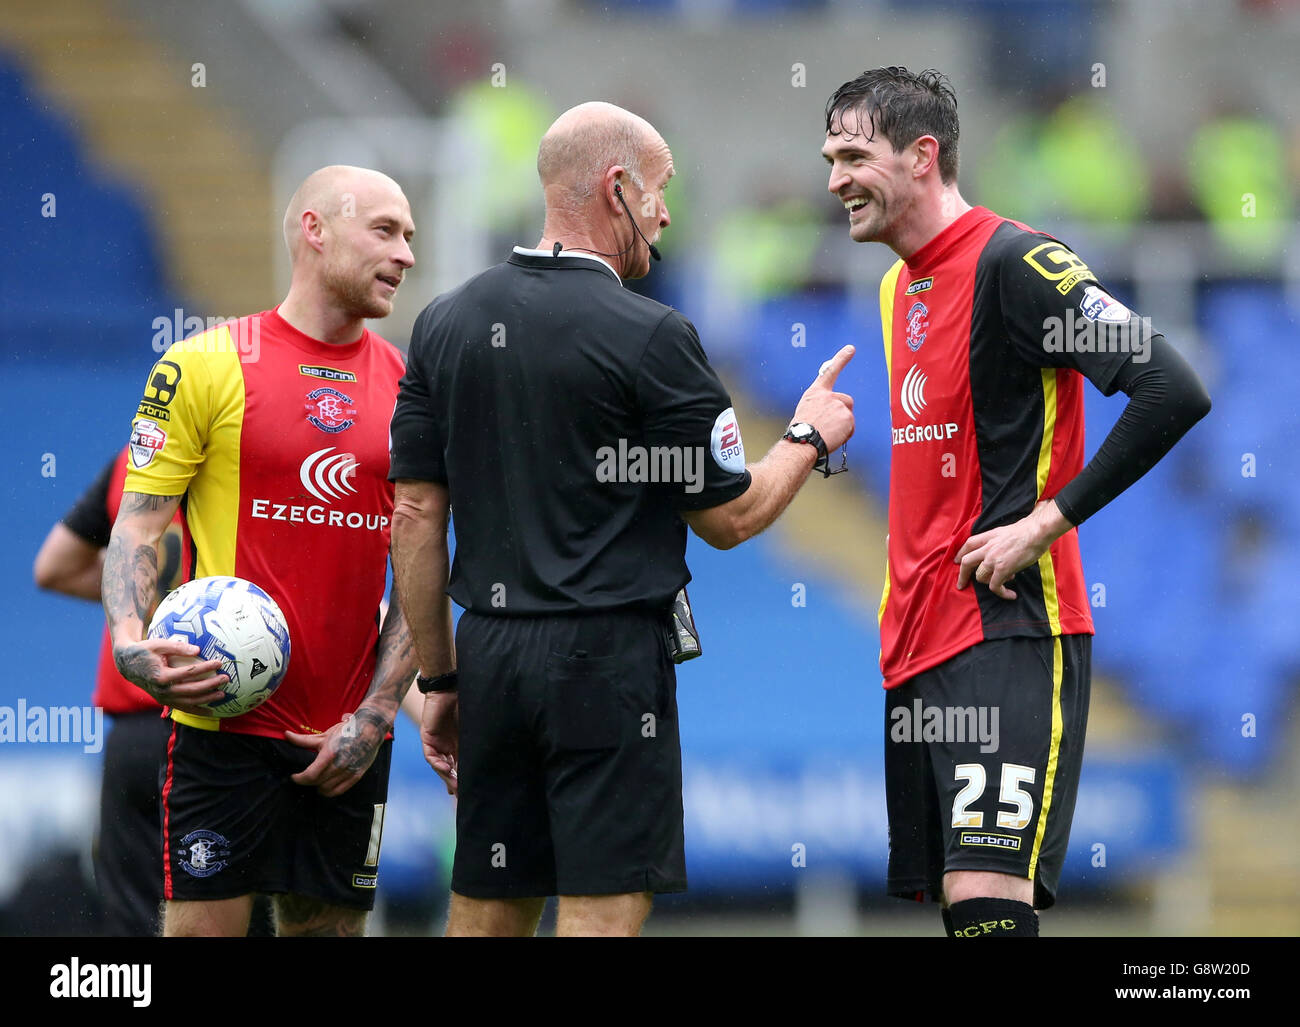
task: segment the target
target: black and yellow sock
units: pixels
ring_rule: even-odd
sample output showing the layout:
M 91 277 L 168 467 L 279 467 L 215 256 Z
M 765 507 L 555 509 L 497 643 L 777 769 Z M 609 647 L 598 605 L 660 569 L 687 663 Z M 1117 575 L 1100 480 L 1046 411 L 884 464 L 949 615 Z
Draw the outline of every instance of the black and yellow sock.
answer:
M 953 903 L 947 910 L 951 923 L 952 936 L 960 938 L 1001 937 L 1038 937 L 1038 917 L 1031 905 L 1013 900 L 996 898 L 975 898 Z

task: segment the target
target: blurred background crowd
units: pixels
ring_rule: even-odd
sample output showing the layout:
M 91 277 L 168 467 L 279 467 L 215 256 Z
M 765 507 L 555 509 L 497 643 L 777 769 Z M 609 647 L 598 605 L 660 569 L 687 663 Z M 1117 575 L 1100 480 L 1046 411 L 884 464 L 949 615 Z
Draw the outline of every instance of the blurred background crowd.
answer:
M 1120 300 L 1147 317 L 1192 360 L 1214 396 L 1214 412 L 1152 473 L 1080 530 L 1097 629 L 1092 727 L 1059 910 L 1044 917 L 1044 933 L 1300 934 L 1300 866 L 1297 584 L 1300 580 L 1299 245 L 1295 215 L 1300 165 L 1300 2 L 1285 0 L 485 0 L 473 5 L 392 0 L 235 0 L 215 5 L 151 0 L 7 0 L 0 21 L 0 384 L 8 444 L 0 705 L 88 703 L 103 614 L 91 604 L 38 592 L 29 567 L 42 538 L 123 442 L 146 371 L 166 344 L 209 322 L 274 306 L 288 283 L 279 219 L 297 181 L 324 163 L 357 163 L 392 173 L 413 202 L 417 260 L 390 319 L 371 326 L 404 349 L 413 317 L 434 296 L 541 235 L 535 147 L 554 116 L 584 99 L 609 99 L 650 119 L 675 153 L 663 260 L 637 288 L 686 312 L 735 397 L 751 460 L 765 452 L 822 360 L 849 341 L 860 351 L 840 381 L 857 398 L 858 430 L 847 451 L 852 475 L 809 484 L 788 515 L 756 543 L 722 556 L 692 541 L 692 597 L 706 657 L 679 669 L 690 895 L 661 901 L 653 931 L 938 933 L 938 919 L 884 899 L 883 711 L 875 614 L 882 584 L 890 431 L 876 289 L 893 253 L 849 242 L 844 210 L 825 190 L 823 103 L 836 86 L 868 67 L 895 64 L 944 70 L 959 96 L 963 196 L 1067 241 Z M 94 827 L 98 764 L 78 746 L 0 744 L 0 934 L 94 932 L 96 912 L 86 855 Z M 377 931 L 428 931 L 445 900 L 453 810 L 404 723 L 395 752 Z M 1088 452 L 1095 450 L 1124 405 L 1089 390 Z

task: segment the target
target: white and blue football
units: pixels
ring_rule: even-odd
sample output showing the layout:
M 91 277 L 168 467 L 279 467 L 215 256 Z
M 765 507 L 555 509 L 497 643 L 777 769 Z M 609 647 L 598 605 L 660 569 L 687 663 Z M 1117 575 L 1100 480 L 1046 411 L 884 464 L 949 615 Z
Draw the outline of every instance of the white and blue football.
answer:
M 212 576 L 189 581 L 168 594 L 159 605 L 148 630 L 148 637 L 174 639 L 200 647 L 199 660 L 221 659 L 221 672 L 230 679 L 222 688 L 227 697 L 201 707 L 220 719 L 237 716 L 256 708 L 272 695 L 282 681 L 289 665 L 291 647 L 287 623 L 279 607 L 263 589 L 248 581 L 234 576 Z M 171 658 L 172 666 L 179 666 L 183 661 Z

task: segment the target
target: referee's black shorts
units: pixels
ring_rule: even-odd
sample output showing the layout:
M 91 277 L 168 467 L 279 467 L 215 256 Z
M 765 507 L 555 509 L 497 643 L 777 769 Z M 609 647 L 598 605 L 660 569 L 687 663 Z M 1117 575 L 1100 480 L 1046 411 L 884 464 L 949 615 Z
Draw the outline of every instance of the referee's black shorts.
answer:
M 634 609 L 578 615 L 535 617 L 485 616 L 466 611 L 458 624 L 459 722 L 457 838 L 451 890 L 473 899 L 673 892 L 686 890 L 680 749 L 676 707 L 676 679 L 664 632 L 664 615 Z
M 1034 906 L 1041 910 L 1053 905 L 1068 842 L 1082 761 L 1090 690 L 1091 636 L 1019 637 L 983 641 L 886 693 L 885 769 L 890 841 L 888 892 L 905 898 L 941 897 L 944 872 L 965 870 L 1001 872 L 1034 881 Z

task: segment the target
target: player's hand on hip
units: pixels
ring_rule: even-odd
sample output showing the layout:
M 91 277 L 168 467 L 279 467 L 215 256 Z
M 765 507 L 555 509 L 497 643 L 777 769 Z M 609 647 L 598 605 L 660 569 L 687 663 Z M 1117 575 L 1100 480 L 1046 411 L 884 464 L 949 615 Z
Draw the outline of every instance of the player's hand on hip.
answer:
M 442 780 L 449 794 L 455 795 L 458 790 L 458 696 L 456 692 L 439 693 L 433 692 L 426 695 L 421 724 L 421 740 L 426 760 Z
M 855 353 L 855 348 L 850 345 L 842 348 L 829 360 L 824 363 L 817 377 L 804 393 L 797 406 L 791 423 L 807 423 L 817 430 L 830 452 L 843 445 L 854 433 L 853 399 L 849 394 L 833 391 L 837 377 Z
M 221 659 L 198 661 L 199 647 L 182 641 L 162 638 L 148 638 L 138 642 L 114 646 L 113 655 L 119 673 L 163 705 L 197 716 L 212 716 L 211 711 L 196 706 L 226 698 L 220 687 L 229 681 L 228 676 L 220 673 Z
M 371 766 L 392 725 L 382 714 L 364 704 L 353 714 L 345 714 L 341 721 L 319 735 L 284 731 L 285 738 L 291 743 L 316 752 L 316 757 L 308 767 L 290 777 L 295 783 L 308 787 L 315 787 L 324 797 L 335 797 L 344 793 L 360 780 Z
M 992 593 L 1004 599 L 1016 599 L 1017 593 L 1005 585 L 1018 572 L 1036 563 L 1056 539 L 1073 527 L 1060 513 L 1053 501 L 1038 503 L 1030 514 L 1016 522 L 971 536 L 953 558 L 960 566 L 956 588 L 964 589 L 972 579 L 987 585 Z

